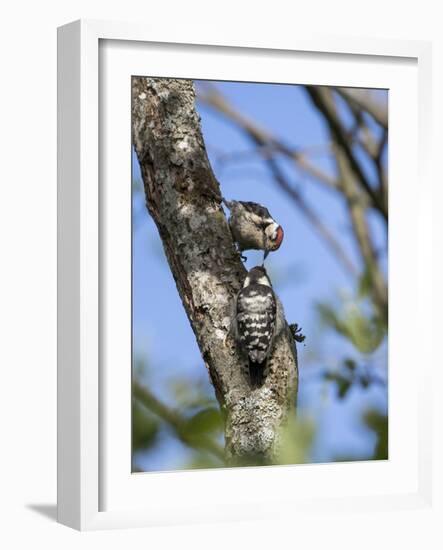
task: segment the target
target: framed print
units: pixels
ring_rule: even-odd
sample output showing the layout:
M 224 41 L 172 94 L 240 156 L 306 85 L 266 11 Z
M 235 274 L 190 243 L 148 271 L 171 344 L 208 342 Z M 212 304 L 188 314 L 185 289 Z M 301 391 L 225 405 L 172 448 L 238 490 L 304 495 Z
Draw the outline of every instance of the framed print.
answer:
M 430 314 L 431 301 L 422 267 L 430 264 L 432 251 L 420 245 L 431 233 L 427 221 L 431 190 L 426 168 L 430 113 L 429 107 L 430 49 L 426 43 L 299 37 L 284 43 L 205 43 L 197 37 L 161 37 L 138 25 L 84 21 L 59 28 L 59 173 L 58 508 L 60 522 L 81 529 L 89 529 L 288 516 L 298 511 L 359 508 L 363 510 L 429 506 L 431 496 L 429 415 L 431 405 L 424 386 L 432 361 L 420 360 L 432 347 L 405 345 L 405 333 L 424 344 L 430 339 L 421 320 Z

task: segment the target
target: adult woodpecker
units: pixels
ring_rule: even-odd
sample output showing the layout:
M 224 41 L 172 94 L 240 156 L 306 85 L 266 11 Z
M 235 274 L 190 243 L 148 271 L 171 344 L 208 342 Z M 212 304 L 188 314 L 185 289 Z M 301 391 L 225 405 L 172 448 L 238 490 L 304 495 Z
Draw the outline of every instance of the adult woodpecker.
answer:
M 229 201 L 223 198 L 223 202 L 230 211 L 229 224 L 233 237 L 237 244 L 240 253 L 243 260 L 247 259 L 241 254 L 245 250 L 263 250 L 264 254 L 263 263 L 270 251 L 275 251 L 280 247 L 283 240 L 284 234 L 282 227 L 275 221 L 266 207 L 254 202 L 246 202 L 233 200 Z
M 248 359 L 249 375 L 251 386 L 255 388 L 262 385 L 267 372 L 268 360 L 272 351 L 274 341 L 283 328 L 281 305 L 272 288 L 271 282 L 264 267 L 258 266 L 251 269 L 247 275 L 242 288 L 237 295 L 233 316 L 233 322 L 234 336 L 241 351 Z

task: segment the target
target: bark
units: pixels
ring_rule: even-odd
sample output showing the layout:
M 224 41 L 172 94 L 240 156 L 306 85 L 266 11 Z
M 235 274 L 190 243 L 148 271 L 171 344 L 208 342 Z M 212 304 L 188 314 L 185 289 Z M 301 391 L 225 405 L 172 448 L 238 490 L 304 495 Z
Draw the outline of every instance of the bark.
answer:
M 140 163 L 148 210 L 155 222 L 182 302 L 190 322 L 225 418 L 225 451 L 227 461 L 231 463 L 261 461 L 266 463 L 277 461 L 281 429 L 295 405 L 298 382 L 297 360 L 294 340 L 285 321 L 285 330 L 276 343 L 269 363 L 269 373 L 263 386 L 252 391 L 245 374 L 246 363 L 229 334 L 233 301 L 244 280 L 246 272 L 237 252 L 221 204 L 221 192 L 208 160 L 195 107 L 195 95 L 192 81 L 184 80 L 132 77 L 132 123 L 133 143 Z

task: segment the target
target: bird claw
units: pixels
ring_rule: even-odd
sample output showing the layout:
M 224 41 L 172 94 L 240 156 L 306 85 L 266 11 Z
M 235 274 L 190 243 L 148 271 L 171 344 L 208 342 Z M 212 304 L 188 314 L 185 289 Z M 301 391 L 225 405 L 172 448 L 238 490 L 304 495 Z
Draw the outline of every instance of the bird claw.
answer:
M 301 333 L 302 329 L 303 328 L 299 327 L 297 323 L 289 324 L 289 328 L 292 336 L 294 340 L 300 343 L 301 343 L 305 340 L 306 336 L 305 335 Z

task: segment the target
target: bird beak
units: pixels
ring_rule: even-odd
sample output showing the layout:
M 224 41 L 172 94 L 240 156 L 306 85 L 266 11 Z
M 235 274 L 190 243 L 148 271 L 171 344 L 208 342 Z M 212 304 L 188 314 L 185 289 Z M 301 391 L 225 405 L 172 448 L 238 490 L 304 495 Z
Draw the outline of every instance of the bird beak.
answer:
M 269 253 L 269 250 L 265 250 L 264 253 L 263 261 L 262 265 L 264 265 L 264 263 Z

